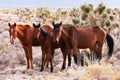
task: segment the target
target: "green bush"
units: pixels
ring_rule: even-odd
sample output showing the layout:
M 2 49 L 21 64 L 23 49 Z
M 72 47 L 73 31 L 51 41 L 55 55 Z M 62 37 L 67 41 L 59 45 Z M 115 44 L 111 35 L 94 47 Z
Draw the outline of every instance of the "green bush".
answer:
M 72 21 L 74 24 L 78 24 L 79 23 L 79 19 L 72 19 Z
M 81 8 L 82 11 L 86 13 L 89 13 L 91 9 L 92 8 L 86 5 L 82 5 Z
M 104 13 L 100 16 L 103 18 L 107 18 L 107 14 L 105 13 Z
M 83 14 L 82 16 L 82 20 L 86 20 L 88 16 L 87 14 Z
M 114 19 L 114 17 L 113 16 L 109 16 L 110 20 L 113 21 Z
M 111 9 L 110 8 L 105 11 L 109 14 L 111 13 Z
M 104 4 L 102 3 L 100 3 L 97 8 L 96 11 L 100 14 L 102 14 L 105 10 L 106 8 Z
M 111 24 L 111 23 L 109 20 L 105 22 L 105 24 L 108 28 Z

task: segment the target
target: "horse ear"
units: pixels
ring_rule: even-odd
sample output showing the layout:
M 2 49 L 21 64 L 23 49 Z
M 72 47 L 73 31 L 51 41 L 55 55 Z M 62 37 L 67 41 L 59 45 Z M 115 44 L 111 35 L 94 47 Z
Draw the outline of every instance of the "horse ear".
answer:
M 57 28 L 59 28 L 62 24 L 62 20 L 59 24 L 58 22 Z
M 11 24 L 9 22 L 8 24 L 9 28 Z
M 38 26 L 40 27 L 41 25 L 39 22 Z
M 35 24 L 33 22 L 33 27 L 35 27 Z
M 14 23 L 14 27 L 16 27 L 16 23 Z
M 62 24 L 62 20 L 59 25 L 60 27 Z
M 53 21 L 52 23 L 53 27 L 55 25 Z

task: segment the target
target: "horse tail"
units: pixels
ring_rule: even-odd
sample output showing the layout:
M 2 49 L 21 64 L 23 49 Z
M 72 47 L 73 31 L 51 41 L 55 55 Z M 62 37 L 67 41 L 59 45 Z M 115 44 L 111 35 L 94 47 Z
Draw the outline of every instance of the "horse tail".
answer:
M 109 59 L 112 55 L 114 47 L 114 41 L 111 35 L 107 33 L 106 37 L 107 43 L 108 48 L 109 48 L 108 53 L 108 57 Z

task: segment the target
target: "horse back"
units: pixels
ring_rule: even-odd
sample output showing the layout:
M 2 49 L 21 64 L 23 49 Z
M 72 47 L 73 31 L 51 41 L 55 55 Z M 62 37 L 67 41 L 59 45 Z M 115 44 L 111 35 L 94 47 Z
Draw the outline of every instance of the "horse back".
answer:
M 33 32 L 34 28 L 29 24 L 25 23 L 27 24 L 23 23 L 25 24 L 20 24 L 20 23 L 15 26 L 17 26 L 17 30 L 18 34 L 17 34 L 20 40 L 23 45 L 28 45 L 32 44 Z
M 91 28 L 93 27 L 79 27 L 75 26 L 72 32 L 72 37 L 71 38 L 73 46 L 75 45 L 80 48 L 84 48 L 82 49 L 87 48 L 92 48 L 96 42 L 97 40 L 97 36 L 96 32 Z

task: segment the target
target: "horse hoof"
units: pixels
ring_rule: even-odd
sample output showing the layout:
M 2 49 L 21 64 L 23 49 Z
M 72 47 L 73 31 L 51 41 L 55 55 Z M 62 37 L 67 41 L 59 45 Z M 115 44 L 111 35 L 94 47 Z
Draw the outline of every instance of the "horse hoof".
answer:
M 51 74 L 53 71 L 54 70 L 50 70 Z
M 52 72 L 53 72 L 53 68 L 49 71 Z
M 65 69 L 65 65 L 64 67 L 63 65 L 61 71 Z
M 40 69 L 40 72 L 44 71 L 42 70 L 44 69 Z

